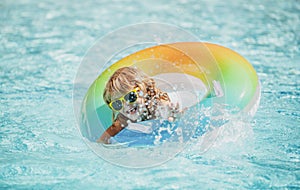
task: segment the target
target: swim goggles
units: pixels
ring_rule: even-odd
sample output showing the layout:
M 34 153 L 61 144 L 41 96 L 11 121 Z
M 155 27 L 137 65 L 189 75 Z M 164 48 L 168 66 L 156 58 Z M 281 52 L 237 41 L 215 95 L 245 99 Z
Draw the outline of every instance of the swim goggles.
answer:
M 113 101 L 108 104 L 110 108 L 111 108 L 115 111 L 120 111 L 123 107 L 123 102 L 125 101 L 132 104 L 132 103 L 136 102 L 136 101 L 138 97 L 138 92 L 139 88 L 135 88 L 135 89 L 126 94 L 118 99 Z

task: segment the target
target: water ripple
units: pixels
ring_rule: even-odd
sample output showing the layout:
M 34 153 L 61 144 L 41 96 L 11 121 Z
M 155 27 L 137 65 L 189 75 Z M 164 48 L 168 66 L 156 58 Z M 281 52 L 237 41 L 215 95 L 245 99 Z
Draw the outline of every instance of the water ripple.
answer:
M 178 1 L 166 2 L 143 1 L 131 3 L 112 1 L 50 1 L 36 2 L 29 0 L 11 1 L 5 0 L 0 2 L 0 111 L 0 143 L 1 147 L 0 188 L 7 189 L 124 189 L 267 189 L 275 188 L 284 189 L 299 189 L 300 132 L 299 125 L 299 100 L 300 94 L 299 81 L 300 75 L 299 58 L 300 5 L 297 0 L 283 1 L 254 1 L 247 3 L 240 1 Z M 207 41 L 220 44 L 233 49 L 245 56 L 254 66 L 258 73 L 262 86 L 262 101 L 251 128 L 237 122 L 231 130 L 224 131 L 218 142 L 204 154 L 199 152 L 198 144 L 192 144 L 173 160 L 159 167 L 138 170 L 126 169 L 111 165 L 97 157 L 81 140 L 73 113 L 72 96 L 73 81 L 81 59 L 87 49 L 93 44 L 96 39 L 123 25 L 152 21 L 176 24 L 198 36 L 201 41 Z

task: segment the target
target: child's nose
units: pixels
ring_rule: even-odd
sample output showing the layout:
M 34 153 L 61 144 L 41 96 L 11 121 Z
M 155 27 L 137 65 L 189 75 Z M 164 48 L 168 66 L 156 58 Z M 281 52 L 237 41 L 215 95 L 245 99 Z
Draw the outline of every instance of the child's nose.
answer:
M 131 104 L 127 101 L 124 101 L 124 105 L 127 106 Z

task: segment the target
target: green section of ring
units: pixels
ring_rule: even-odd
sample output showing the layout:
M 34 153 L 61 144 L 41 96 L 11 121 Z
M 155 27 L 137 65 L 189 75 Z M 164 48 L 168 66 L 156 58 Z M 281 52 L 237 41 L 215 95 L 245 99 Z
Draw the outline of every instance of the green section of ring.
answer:
M 216 60 L 217 64 L 220 69 L 223 80 L 223 86 L 225 94 L 226 103 L 230 105 L 239 107 L 241 109 L 245 108 L 252 99 L 256 91 L 259 84 L 258 77 L 253 67 L 247 60 L 237 53 L 227 48 L 218 45 L 212 44 L 206 44 L 206 45 Z

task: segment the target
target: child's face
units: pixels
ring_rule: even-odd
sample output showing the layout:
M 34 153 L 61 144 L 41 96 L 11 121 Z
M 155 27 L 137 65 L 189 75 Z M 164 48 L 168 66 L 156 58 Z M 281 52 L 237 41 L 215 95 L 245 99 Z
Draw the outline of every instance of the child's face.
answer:
M 110 104 L 111 108 L 117 111 L 130 119 L 134 121 L 138 121 L 138 119 L 140 119 L 143 113 L 143 110 L 145 110 L 145 108 L 144 93 L 138 88 L 136 88 L 131 91 L 123 96 L 121 98 L 117 99 L 111 103 Z
M 119 111 L 121 113 L 130 119 L 134 121 L 137 121 L 140 117 L 141 119 L 141 114 L 143 114 L 143 111 L 142 111 L 145 106 L 144 102 L 144 98 L 140 96 L 138 96 L 137 101 L 133 103 L 123 102 L 123 109 Z

